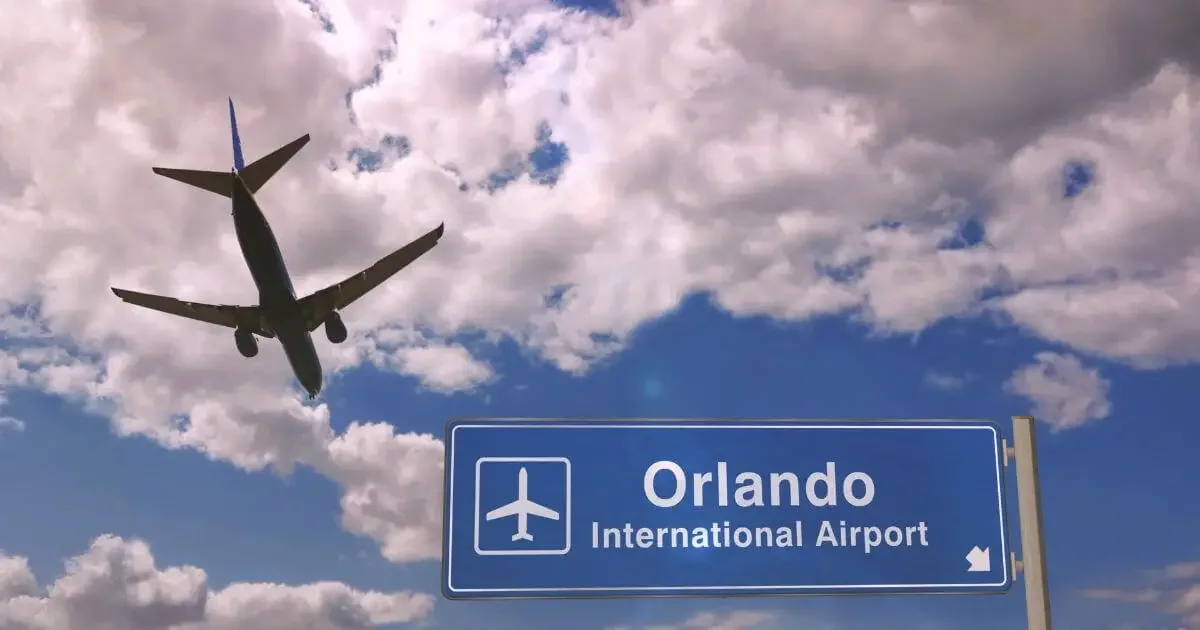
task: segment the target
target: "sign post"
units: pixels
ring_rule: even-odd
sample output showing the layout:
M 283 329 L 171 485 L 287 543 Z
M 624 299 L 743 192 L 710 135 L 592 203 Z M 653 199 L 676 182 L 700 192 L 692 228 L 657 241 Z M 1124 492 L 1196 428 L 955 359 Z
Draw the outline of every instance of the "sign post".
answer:
M 1006 592 L 1014 581 L 1007 532 L 1004 468 L 1008 452 L 994 423 L 971 421 L 493 420 L 451 420 L 446 437 L 443 592 L 450 599 L 621 597 L 676 595 L 717 596 L 800 594 L 991 593 Z
M 1052 630 L 1048 584 L 1041 512 L 1040 487 L 1037 466 L 1036 443 L 1033 417 L 1016 415 L 1013 419 L 1013 442 L 1012 453 L 1016 460 L 1019 522 L 1023 556 L 1019 563 L 1014 563 L 1026 579 L 1024 585 L 1026 603 L 1028 630 Z

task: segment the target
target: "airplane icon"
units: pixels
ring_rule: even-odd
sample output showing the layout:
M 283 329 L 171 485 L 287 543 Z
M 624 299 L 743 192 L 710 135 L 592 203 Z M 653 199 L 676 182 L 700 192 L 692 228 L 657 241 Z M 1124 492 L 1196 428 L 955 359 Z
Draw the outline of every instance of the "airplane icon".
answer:
M 486 513 L 485 520 L 490 521 L 511 516 L 517 516 L 517 532 L 511 537 L 511 541 L 533 541 L 533 537 L 527 530 L 529 516 L 558 521 L 560 517 L 559 513 L 551 509 L 531 501 L 528 498 L 528 475 L 525 467 L 521 467 L 518 476 L 518 496 L 516 500 Z

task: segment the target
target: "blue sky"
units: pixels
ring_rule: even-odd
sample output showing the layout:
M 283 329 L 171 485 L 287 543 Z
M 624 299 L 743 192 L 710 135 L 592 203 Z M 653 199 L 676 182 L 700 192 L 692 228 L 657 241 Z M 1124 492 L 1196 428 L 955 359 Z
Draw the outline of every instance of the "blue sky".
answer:
M 630 349 L 585 377 L 576 378 L 528 361 L 512 348 L 500 348 L 495 362 L 504 379 L 472 396 L 423 393 L 414 383 L 365 369 L 347 373 L 331 386 L 327 399 L 339 418 L 383 419 L 403 430 L 440 433 L 446 420 L 454 416 L 839 417 L 986 417 L 1000 419 L 1029 411 L 1027 404 L 1002 392 L 996 385 L 1042 344 L 1009 329 L 973 322 L 943 324 L 915 339 L 866 340 L 858 327 L 834 320 L 792 327 L 760 319 L 733 320 L 696 296 L 675 313 L 640 330 Z M 160 565 L 195 564 L 206 568 L 214 585 L 233 580 L 300 582 L 335 579 L 363 588 L 437 590 L 438 564 L 394 565 L 380 559 L 372 543 L 342 533 L 335 519 L 337 494 L 327 481 L 302 469 L 288 479 L 242 472 L 189 451 L 172 452 L 139 438 L 113 437 L 104 420 L 42 395 L 15 393 L 7 412 L 28 422 L 27 431 L 0 439 L 0 499 L 20 509 L 0 520 L 0 541 L 30 556 L 34 571 L 48 580 L 99 531 L 151 540 Z M 1200 436 L 1190 409 L 1190 386 L 1200 374 L 1194 367 L 1144 373 L 1108 365 L 1113 416 L 1076 430 L 1039 434 L 1047 548 L 1057 628 L 1106 628 L 1116 619 L 1139 619 L 1142 610 L 1084 598 L 1080 591 L 1133 579 L 1143 571 L 1200 555 L 1200 545 L 1192 535 L 1200 521 L 1193 482 L 1200 474 L 1192 446 Z M 547 614 L 566 627 L 595 628 L 624 624 L 674 622 L 694 611 L 765 608 L 798 617 L 834 620 L 849 628 L 872 628 L 889 619 L 931 620 L 948 627 L 1019 628 L 1023 607 L 1019 586 L 1006 596 L 809 599 L 475 603 L 440 602 L 434 614 L 440 628 L 542 628 Z M 943 392 L 924 383 L 928 372 L 972 375 L 960 390 Z M 802 627 L 784 618 L 779 627 Z
M 330 376 L 321 400 L 330 406 L 335 433 L 355 422 L 387 422 L 399 433 L 441 434 L 447 420 L 456 417 L 579 417 L 989 418 L 1010 432 L 1009 417 L 1035 408 L 1028 396 L 1006 384 L 1040 352 L 1079 356 L 1084 370 L 1098 370 L 1108 386 L 1099 395 L 1110 407 L 1078 413 L 1079 426 L 1061 426 L 1062 417 L 1038 424 L 1045 532 L 1055 626 L 1061 630 L 1173 630 L 1185 622 L 1155 608 L 1114 601 L 1162 584 L 1155 570 L 1200 561 L 1200 504 L 1193 480 L 1200 479 L 1200 459 L 1192 454 L 1200 434 L 1191 406 L 1200 368 L 1187 365 L 1139 369 L 1086 352 L 1088 344 L 1058 345 L 998 315 L 943 319 L 917 334 L 883 335 L 861 315 L 825 316 L 795 324 L 760 316 L 733 316 L 704 293 L 688 296 L 680 307 L 637 328 L 624 349 L 581 375 L 570 375 L 507 338 L 494 345 L 469 334 L 455 337 L 498 376 L 468 393 L 432 392 L 419 377 L 364 365 Z M 241 582 L 308 583 L 333 580 L 364 590 L 439 593 L 438 561 L 391 562 L 381 556 L 379 541 L 356 536 L 339 524 L 341 491 L 330 478 L 302 465 L 287 475 L 246 471 L 192 448 L 169 449 L 143 436 L 117 436 L 107 418 L 45 392 L 11 386 L 0 414 L 23 421 L 23 431 L 0 422 L 0 500 L 11 509 L 0 521 L 0 549 L 26 557 L 44 586 L 63 573 L 63 561 L 82 552 L 102 532 L 147 540 L 159 567 L 194 564 L 207 571 L 210 589 Z M 1024 628 L 1023 581 L 1007 595 L 973 597 L 919 596 L 889 597 L 558 601 L 485 603 L 438 600 L 432 616 L 411 626 L 469 630 L 676 628 L 699 613 L 770 612 L 774 617 L 736 630 L 1006 629 Z M 1085 197 L 1107 179 L 1117 181 L 1123 172 L 1073 145 L 1075 152 L 1048 157 L 1055 202 Z M 535 182 L 551 186 L 572 149 L 544 123 L 537 134 L 543 143 L 522 162 Z M 986 240 L 984 212 L 968 209 L 960 220 L 957 241 L 942 248 L 973 248 Z M 382 153 L 355 148 L 347 160 L 365 171 L 389 162 Z M 422 150 L 406 137 L 381 133 L 392 154 Z M 480 187 L 499 189 L 516 175 L 512 168 L 487 177 Z M 611 16 L 610 3 L 558 3 Z M 1019 556 L 1014 493 L 1010 495 L 1011 539 Z M 1009 290 L 999 281 L 984 287 L 984 300 Z M 265 351 L 259 362 L 283 359 Z M 242 361 L 229 346 L 227 361 Z M 284 246 L 285 259 L 298 255 Z

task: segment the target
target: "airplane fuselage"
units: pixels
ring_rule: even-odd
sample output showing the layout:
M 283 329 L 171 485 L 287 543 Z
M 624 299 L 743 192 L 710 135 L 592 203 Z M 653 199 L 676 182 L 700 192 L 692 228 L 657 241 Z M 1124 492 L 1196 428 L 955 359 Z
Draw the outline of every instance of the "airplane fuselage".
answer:
M 295 376 L 312 398 L 321 391 L 323 378 L 322 369 L 304 314 L 295 293 L 291 279 L 274 233 L 253 196 L 238 176 L 233 178 L 232 211 L 239 246 L 259 293 L 259 304 L 265 324 L 279 340 Z
M 300 298 L 296 294 L 274 233 L 253 195 L 311 139 L 308 133 L 246 165 L 244 160 L 233 103 L 229 100 L 229 115 L 233 157 L 232 170 L 222 171 L 153 167 L 153 173 L 230 199 L 237 240 L 244 259 L 259 293 L 258 305 L 211 304 L 112 287 L 112 293 L 127 303 L 171 315 L 234 330 L 234 344 L 242 357 L 251 358 L 259 354 L 259 338 L 278 338 L 294 375 L 312 399 L 323 387 L 322 368 L 310 333 L 318 327 L 324 326 L 325 337 L 333 344 L 344 343 L 349 335 L 339 312 L 432 249 L 444 234 L 444 224 L 382 258 L 359 273 Z

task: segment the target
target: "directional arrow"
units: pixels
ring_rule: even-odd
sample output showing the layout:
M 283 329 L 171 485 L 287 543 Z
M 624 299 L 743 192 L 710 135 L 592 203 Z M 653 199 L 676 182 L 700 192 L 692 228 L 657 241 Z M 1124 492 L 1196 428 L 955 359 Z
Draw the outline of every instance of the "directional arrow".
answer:
M 990 561 L 990 548 L 981 548 L 975 545 L 965 557 L 969 564 L 967 572 L 988 572 L 991 570 Z

